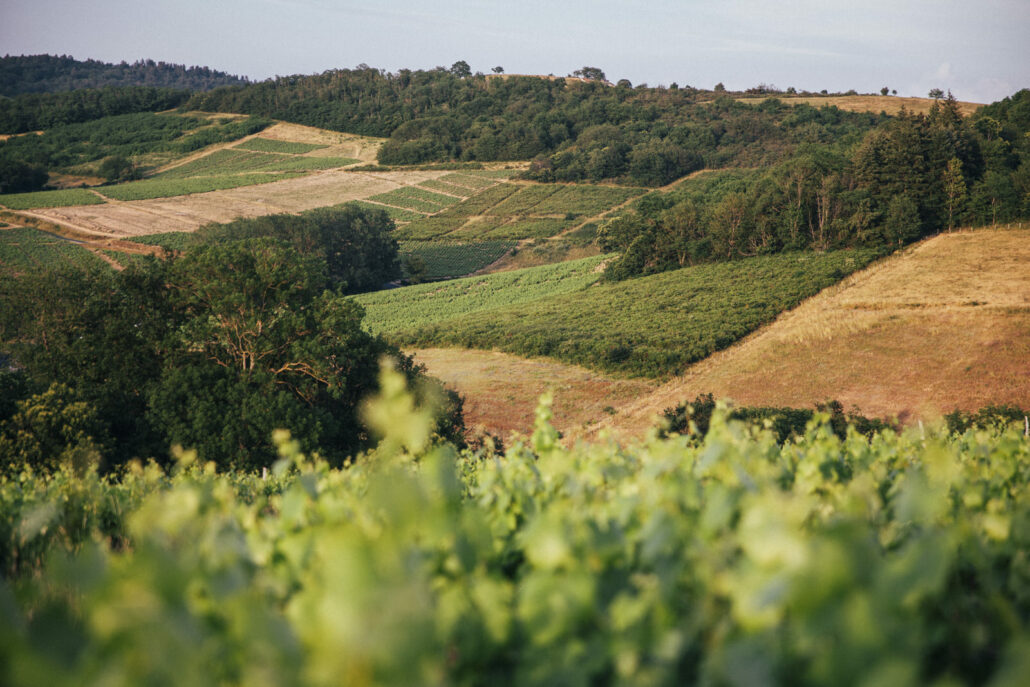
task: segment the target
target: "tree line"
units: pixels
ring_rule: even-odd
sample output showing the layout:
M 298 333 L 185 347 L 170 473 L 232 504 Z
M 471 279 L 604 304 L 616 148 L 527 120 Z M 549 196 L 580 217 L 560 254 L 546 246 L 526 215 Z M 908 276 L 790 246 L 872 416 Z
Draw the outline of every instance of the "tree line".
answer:
M 208 111 L 242 112 L 362 135 L 390 137 L 378 154 L 382 164 L 414 164 L 442 160 L 535 160 L 529 177 L 542 181 L 613 180 L 659 186 L 702 166 L 755 165 L 780 160 L 806 141 L 848 141 L 880 123 L 881 116 L 765 103 L 757 106 L 740 103 L 725 95 L 713 102 L 711 94 L 688 87 L 664 88 L 632 87 L 626 82 L 614 87 L 597 80 L 579 81 L 530 77 L 491 78 L 455 68 L 391 73 L 361 66 L 310 76 L 293 76 L 195 94 L 183 107 Z
M 100 461 L 107 470 L 135 457 L 167 458 L 168 447 L 177 444 L 197 449 L 202 459 L 246 469 L 270 465 L 277 455 L 270 436 L 276 428 L 289 427 L 306 451 L 316 451 L 336 464 L 370 444 L 370 437 L 359 416 L 359 402 L 376 390 L 380 358 L 393 357 L 424 399 L 435 396 L 446 409 L 436 429 L 441 436 L 462 440 L 461 400 L 427 378 L 408 356 L 362 328 L 363 308 L 344 295 L 357 287 L 367 266 L 353 267 L 364 251 L 372 255 L 392 251 L 391 269 L 397 271 L 396 245 L 386 234 L 391 223 L 384 213 L 350 206 L 301 218 L 271 218 L 205 230 L 207 240 L 168 260 L 151 259 L 120 272 L 74 270 L 2 280 L 0 293 L 0 465 L 24 463 L 52 468 L 57 462 Z
M 218 86 L 247 83 L 249 79 L 201 66 L 187 66 L 148 59 L 114 64 L 92 59 L 77 60 L 69 55 L 41 55 L 6 56 L 0 58 L 0 95 L 9 97 L 27 93 L 45 93 L 110 87 L 141 86 L 191 91 L 204 91 Z
M 904 113 L 871 130 L 850 148 L 815 143 L 799 146 L 794 155 L 767 169 L 716 172 L 685 182 L 669 194 L 652 194 L 639 200 L 633 210 L 609 223 L 599 232 L 602 247 L 622 254 L 606 271 L 607 278 L 617 279 L 705 262 L 800 249 L 824 250 L 850 246 L 881 246 L 890 249 L 963 224 L 993 224 L 1030 216 L 1030 116 L 1030 90 L 1024 90 L 963 120 L 952 97 L 935 103 L 928 115 Z

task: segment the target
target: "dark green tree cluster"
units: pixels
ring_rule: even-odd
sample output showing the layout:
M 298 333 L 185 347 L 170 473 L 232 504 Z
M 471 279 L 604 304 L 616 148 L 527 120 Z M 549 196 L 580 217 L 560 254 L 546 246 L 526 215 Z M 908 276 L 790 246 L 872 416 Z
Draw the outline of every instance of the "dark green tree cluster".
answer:
M 402 275 L 397 243 L 391 234 L 394 224 L 385 211 L 348 205 L 316 209 L 296 215 L 284 214 L 237 220 L 226 224 L 213 224 L 202 227 L 191 236 L 197 244 L 225 244 L 245 239 L 273 238 L 289 245 L 300 254 L 313 257 L 325 263 L 326 276 L 333 288 L 344 293 L 357 293 L 379 289 L 388 282 L 400 279 Z
M 26 93 L 45 93 L 109 87 L 138 86 L 194 91 L 201 91 L 220 86 L 246 83 L 248 79 L 203 67 L 159 62 L 150 59 L 113 64 L 91 59 L 81 61 L 66 55 L 43 55 L 16 56 L 6 55 L 0 59 L 0 95 L 11 97 Z
M 378 156 L 383 164 L 411 164 L 450 159 L 474 161 L 535 159 L 530 177 L 543 181 L 622 179 L 636 184 L 661 185 L 701 167 L 752 166 L 782 159 L 801 143 L 859 138 L 879 121 L 879 116 L 800 106 L 794 109 L 772 101 L 757 106 L 739 103 L 726 96 L 713 102 L 710 95 L 688 87 L 672 89 L 608 85 L 591 67 L 586 81 L 530 77 L 490 78 L 480 75 L 468 76 L 458 63 L 449 70 L 385 72 L 370 68 L 332 71 L 313 76 L 293 76 L 195 95 L 184 107 L 208 111 L 243 112 L 358 134 L 390 137 Z
M 962 224 L 986 224 L 1030 216 L 1030 154 L 1025 117 L 1030 91 L 1021 91 L 1003 106 L 988 108 L 969 119 L 962 119 L 953 96 L 938 101 L 927 115 L 901 114 L 866 134 L 850 148 L 820 143 L 801 144 L 791 156 L 768 169 L 715 174 L 685 183 L 669 194 L 654 194 L 637 201 L 635 211 L 614 220 L 599 232 L 603 248 L 623 254 L 608 268 L 607 277 L 616 279 L 672 269 L 701 262 L 794 250 L 876 245 L 889 249 Z
M 135 457 L 166 457 L 172 444 L 197 449 L 202 459 L 244 468 L 267 466 L 276 458 L 270 434 L 277 428 L 289 428 L 307 451 L 316 451 L 337 463 L 368 445 L 369 435 L 358 419 L 358 403 L 376 389 L 380 358 L 395 357 L 410 380 L 419 384 L 423 398 L 440 398 L 445 410 L 437 432 L 459 441 L 463 430 L 460 398 L 425 378 L 409 358 L 362 328 L 363 309 L 342 293 L 330 275 L 332 260 L 319 250 L 297 251 L 297 241 L 316 241 L 320 237 L 291 227 L 282 240 L 267 235 L 201 244 L 168 261 L 151 260 L 122 271 L 69 271 L 0 281 L 0 345 L 9 355 L 0 374 L 0 464 L 28 462 L 41 466 L 102 458 L 108 468 Z
M 9 98 L 0 98 L 0 133 L 11 134 L 51 129 L 58 126 L 80 123 L 111 116 L 136 113 L 161 111 L 180 106 L 189 96 L 189 92 L 164 88 L 130 86 L 96 89 L 85 89 L 60 93 L 24 94 Z

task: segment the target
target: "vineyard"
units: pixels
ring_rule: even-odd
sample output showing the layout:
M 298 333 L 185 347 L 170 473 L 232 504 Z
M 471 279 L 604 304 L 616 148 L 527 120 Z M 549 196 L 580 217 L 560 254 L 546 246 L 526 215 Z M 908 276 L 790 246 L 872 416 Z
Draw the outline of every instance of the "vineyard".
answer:
M 130 201 L 180 196 L 268 183 L 293 178 L 293 174 L 275 174 L 253 173 L 246 174 L 204 177 L 194 177 L 182 179 L 152 179 L 105 187 L 98 190 L 106 197 L 122 201 Z
M 235 148 L 252 151 L 268 153 L 281 153 L 297 155 L 302 154 L 329 147 L 328 145 L 297 142 L 283 141 L 257 137 L 234 146 Z
M 467 275 L 491 264 L 513 249 L 517 243 L 508 241 L 484 241 L 468 243 L 454 243 L 405 241 L 399 243 L 401 261 L 409 265 L 414 257 L 420 260 L 423 272 L 415 276 L 408 270 L 407 277 L 419 276 L 424 280 L 450 279 Z
M 103 204 L 105 200 L 87 189 L 69 189 L 0 195 L 0 205 L 12 210 L 24 210 L 36 208 L 49 208 L 69 206 Z
M 87 268 L 106 267 L 105 263 L 93 253 L 74 243 L 52 235 L 27 227 L 17 227 L 0 230 L 0 277 L 23 273 L 44 271 L 66 265 L 71 265 Z
M 949 434 L 933 429 L 840 438 L 817 420 L 797 442 L 779 446 L 771 433 L 716 415 L 704 440 L 676 436 L 621 448 L 611 443 L 563 448 L 542 404 L 534 434 L 499 455 L 426 445 L 431 419 L 411 406 L 400 379 L 390 375 L 367 415 L 387 434 L 378 449 L 340 471 L 302 455 L 284 431 L 277 436 L 282 457 L 270 474 L 219 473 L 184 452 L 170 471 L 137 464 L 111 478 L 69 467 L 50 476 L 14 469 L 0 479 L 0 682 L 9 685 L 155 684 L 290 685 L 616 685 L 735 684 L 864 685 L 971 684 L 1024 685 L 1030 656 L 1030 442 L 1016 429 Z
M 368 303 L 368 319 L 398 343 L 419 347 L 450 346 L 500 350 L 525 356 L 545 356 L 599 370 L 656 378 L 679 373 L 685 366 L 726 347 L 802 301 L 870 263 L 878 254 L 874 251 L 847 250 L 823 253 L 789 253 L 692 267 L 623 282 L 598 285 L 583 291 L 588 279 L 558 295 L 540 293 L 534 299 L 499 290 L 488 313 L 462 309 L 457 295 L 450 292 L 407 294 L 401 288 L 380 297 L 376 304 Z M 398 307 L 406 297 L 417 303 L 417 311 L 432 315 L 403 317 Z M 514 277 L 502 272 L 482 279 L 477 283 L 498 285 Z M 474 298 L 477 292 L 470 288 L 465 298 Z M 393 307 L 382 306 L 395 300 Z
M 374 333 L 395 333 L 441 322 L 454 321 L 485 311 L 497 312 L 507 307 L 559 294 L 582 290 L 586 286 L 597 281 L 600 275 L 596 270 L 604 258 L 596 257 L 521 270 L 455 280 L 440 283 L 424 284 L 358 295 L 355 299 L 366 308 L 365 325 Z

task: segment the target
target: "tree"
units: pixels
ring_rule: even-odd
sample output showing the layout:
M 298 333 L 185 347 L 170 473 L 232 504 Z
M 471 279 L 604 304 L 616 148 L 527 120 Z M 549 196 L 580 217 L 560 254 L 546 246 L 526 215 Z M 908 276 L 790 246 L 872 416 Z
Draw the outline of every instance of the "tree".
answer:
M 105 429 L 94 408 L 66 385 L 54 382 L 46 391 L 31 396 L 17 403 L 14 415 L 0 425 L 0 467 L 29 465 L 37 469 L 52 470 L 64 465 L 71 465 L 79 469 L 98 463 L 106 440 Z
M 880 92 L 882 96 L 887 96 L 889 92 L 889 87 L 885 86 L 881 88 Z
M 104 159 L 98 170 L 99 175 L 103 177 L 110 183 L 139 179 L 142 176 L 135 164 L 125 157 L 120 155 L 113 155 Z
M 505 70 L 502 66 L 494 66 L 491 71 L 495 74 L 503 74 Z
M 928 93 L 928 97 L 933 98 L 931 99 L 938 100 L 944 98 L 944 91 L 939 88 L 932 88 Z
M 919 238 L 921 230 L 921 225 L 917 203 L 905 193 L 894 197 L 888 206 L 884 224 L 884 237 L 890 243 L 899 246 Z
M 967 197 L 967 188 L 962 172 L 962 162 L 953 156 L 948 162 L 943 174 L 943 178 L 947 216 L 947 231 L 953 230 L 955 217 L 961 212 Z
M 597 67 L 585 66 L 580 69 L 574 71 L 573 76 L 592 81 L 606 81 L 606 76 L 604 71 Z
M 450 73 L 460 78 L 465 78 L 471 76 L 472 72 L 469 64 L 463 60 L 459 60 L 452 65 L 450 69 Z

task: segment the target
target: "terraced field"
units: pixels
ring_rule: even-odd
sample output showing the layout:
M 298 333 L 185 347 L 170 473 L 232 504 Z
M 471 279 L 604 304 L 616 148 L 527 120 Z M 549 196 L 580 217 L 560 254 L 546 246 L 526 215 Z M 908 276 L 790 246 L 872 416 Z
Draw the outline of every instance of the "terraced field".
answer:
M 404 264 L 407 278 L 417 277 L 422 280 L 433 280 L 448 279 L 464 276 L 480 270 L 493 263 L 517 246 L 515 241 L 485 241 L 465 243 L 425 242 L 406 242 L 399 243 L 401 259 Z M 414 260 L 421 269 L 414 274 L 411 269 Z

